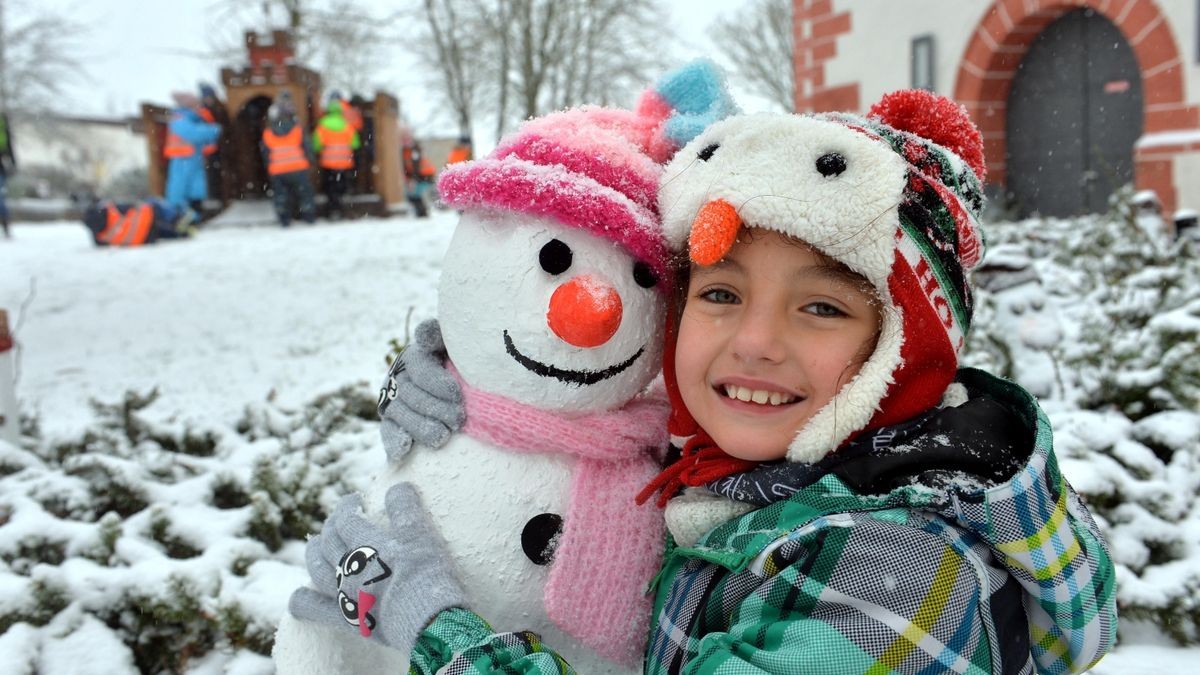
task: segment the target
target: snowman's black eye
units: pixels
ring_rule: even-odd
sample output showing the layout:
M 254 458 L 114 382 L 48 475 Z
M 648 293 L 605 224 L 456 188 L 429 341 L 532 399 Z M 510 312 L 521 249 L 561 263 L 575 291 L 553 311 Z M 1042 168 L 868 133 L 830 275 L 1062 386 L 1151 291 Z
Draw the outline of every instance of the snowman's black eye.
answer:
M 719 147 L 719 144 L 714 143 L 707 146 L 698 153 L 698 158 L 703 161 L 708 161 L 713 155 Z
M 646 263 L 639 261 L 634 264 L 633 271 L 634 280 L 640 286 L 644 288 L 651 288 L 656 285 L 658 281 L 657 277 Z
M 543 270 L 552 275 L 557 275 L 568 270 L 572 263 L 572 252 L 569 246 L 560 240 L 552 239 L 543 246 L 539 253 L 539 261 Z
M 816 169 L 824 176 L 829 177 L 839 175 L 845 171 L 847 167 L 846 159 L 840 154 L 835 152 L 831 152 L 823 155 L 816 160 Z

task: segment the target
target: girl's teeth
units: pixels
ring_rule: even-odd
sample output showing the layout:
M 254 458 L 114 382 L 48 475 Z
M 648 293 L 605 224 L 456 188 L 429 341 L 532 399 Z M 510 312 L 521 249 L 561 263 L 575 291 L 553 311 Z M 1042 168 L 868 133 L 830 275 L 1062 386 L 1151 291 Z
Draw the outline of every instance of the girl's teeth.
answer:
M 753 390 L 736 385 L 732 385 L 726 384 L 724 388 L 727 397 L 746 402 L 753 402 L 757 404 L 769 404 L 775 406 L 792 402 L 795 397 L 779 392 L 772 392 L 764 390 Z

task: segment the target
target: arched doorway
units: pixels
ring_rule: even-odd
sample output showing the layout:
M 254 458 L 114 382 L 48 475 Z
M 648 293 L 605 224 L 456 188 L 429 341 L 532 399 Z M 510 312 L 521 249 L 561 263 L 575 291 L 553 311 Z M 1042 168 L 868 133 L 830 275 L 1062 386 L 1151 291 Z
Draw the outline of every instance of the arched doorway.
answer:
M 1121 186 L 1134 180 L 1134 144 L 1143 133 L 1143 84 L 1136 55 L 1116 25 L 1091 8 L 1069 11 L 1048 25 L 1031 44 L 1015 73 L 1006 106 L 1006 191 L 1012 207 L 1020 215 L 1066 216 L 1106 210 L 1109 196 Z
M 239 147 L 245 149 L 238 155 L 236 168 L 238 179 L 236 195 L 239 199 L 262 197 L 266 196 L 269 186 L 269 179 L 261 153 L 257 150 L 265 128 L 267 115 L 272 99 L 264 95 L 259 95 L 247 101 L 237 113 L 234 124 L 234 133 Z

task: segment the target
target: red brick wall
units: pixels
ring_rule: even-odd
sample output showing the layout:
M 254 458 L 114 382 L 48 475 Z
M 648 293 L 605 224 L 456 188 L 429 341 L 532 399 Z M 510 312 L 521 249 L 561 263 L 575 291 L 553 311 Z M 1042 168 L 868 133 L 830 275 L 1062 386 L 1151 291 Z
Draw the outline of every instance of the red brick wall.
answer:
M 826 81 L 825 64 L 836 57 L 838 52 L 837 40 L 841 36 L 849 34 L 852 28 L 852 15 L 848 12 L 834 13 L 832 0 L 793 0 L 793 27 L 795 47 L 794 75 L 796 84 L 795 110 L 799 112 L 812 112 L 842 110 L 860 110 L 860 88 L 858 83 L 832 85 Z

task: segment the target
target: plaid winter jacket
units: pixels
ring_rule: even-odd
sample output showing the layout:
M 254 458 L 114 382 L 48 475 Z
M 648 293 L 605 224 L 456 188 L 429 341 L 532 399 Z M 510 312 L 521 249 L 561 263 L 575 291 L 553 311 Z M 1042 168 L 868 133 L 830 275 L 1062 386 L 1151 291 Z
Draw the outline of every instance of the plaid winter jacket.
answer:
M 1014 410 L 1033 449 L 1012 478 L 987 488 L 952 482 L 936 489 L 914 482 L 881 495 L 862 495 L 831 471 L 788 497 L 718 526 L 692 547 L 670 549 L 656 584 L 655 617 L 644 671 L 649 675 L 676 673 L 1074 673 L 1092 667 L 1114 644 L 1116 632 L 1114 572 L 1106 547 L 1092 519 L 1057 468 L 1048 421 L 1032 397 L 1017 386 L 977 371 L 963 370 L 959 378 L 973 394 L 983 393 Z M 462 609 L 442 613 L 422 636 L 412 655 L 413 672 L 479 673 L 504 672 L 563 673 L 566 666 L 530 634 L 492 634 L 486 623 Z

